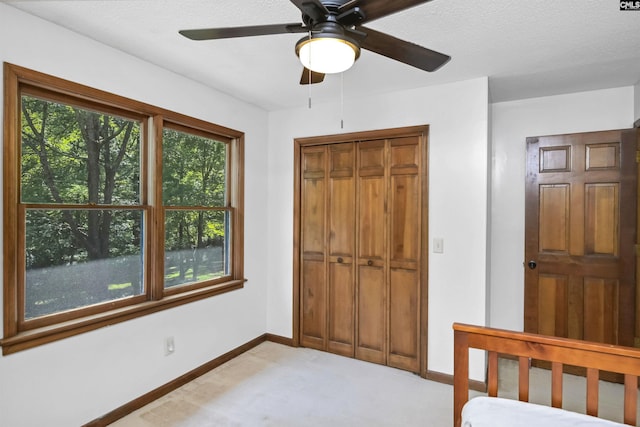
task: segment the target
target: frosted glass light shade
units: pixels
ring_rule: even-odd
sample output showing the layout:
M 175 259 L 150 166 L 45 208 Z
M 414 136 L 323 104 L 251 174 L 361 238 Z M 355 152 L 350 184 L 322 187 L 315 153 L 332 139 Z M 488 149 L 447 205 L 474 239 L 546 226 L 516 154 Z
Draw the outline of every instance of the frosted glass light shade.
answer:
M 351 67 L 354 63 L 359 53 L 359 48 L 353 44 L 346 40 L 332 37 L 317 37 L 319 38 L 304 39 L 299 42 L 296 49 L 301 63 L 307 68 L 315 72 L 327 74 L 343 72 Z

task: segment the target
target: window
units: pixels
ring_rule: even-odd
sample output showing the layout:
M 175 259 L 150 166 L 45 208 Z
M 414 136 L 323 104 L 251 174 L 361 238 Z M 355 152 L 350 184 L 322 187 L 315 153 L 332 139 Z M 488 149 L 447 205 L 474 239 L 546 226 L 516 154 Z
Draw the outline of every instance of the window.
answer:
M 4 202 L 4 338 L 1 343 L 6 354 L 110 324 L 243 287 L 243 193 L 243 133 L 5 63 Z
M 196 135 L 178 127 L 166 124 L 163 130 L 162 159 L 163 175 L 163 200 L 165 232 L 164 283 L 165 289 L 184 286 L 206 280 L 218 280 L 228 276 L 230 269 L 228 255 L 229 251 L 229 222 L 232 211 L 228 207 L 226 165 L 228 161 L 228 141 L 222 141 L 214 135 Z

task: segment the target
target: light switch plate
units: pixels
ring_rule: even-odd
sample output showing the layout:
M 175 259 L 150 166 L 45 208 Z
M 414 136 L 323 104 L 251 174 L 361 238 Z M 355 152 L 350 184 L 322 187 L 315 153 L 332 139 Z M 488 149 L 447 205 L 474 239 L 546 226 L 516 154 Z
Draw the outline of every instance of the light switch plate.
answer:
M 444 243 L 442 238 L 434 238 L 433 241 L 433 252 L 436 253 L 442 254 L 444 251 Z

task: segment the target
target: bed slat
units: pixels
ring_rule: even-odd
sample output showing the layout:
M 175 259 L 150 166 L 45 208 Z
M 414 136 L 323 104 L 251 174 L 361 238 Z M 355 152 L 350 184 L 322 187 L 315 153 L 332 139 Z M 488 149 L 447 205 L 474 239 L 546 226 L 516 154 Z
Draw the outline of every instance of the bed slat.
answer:
M 586 411 L 588 415 L 594 416 L 598 416 L 599 383 L 599 370 L 592 368 L 587 368 L 587 376 L 586 407 Z
M 489 352 L 488 357 L 488 389 L 487 387 L 488 396 L 493 397 L 497 397 L 498 389 L 498 353 L 494 352 Z
M 558 362 L 552 362 L 552 407 L 557 408 L 562 408 L 562 403 L 563 395 L 562 397 L 563 387 L 563 364 Z
M 637 407 L 638 377 L 634 375 L 625 374 L 624 387 L 624 423 L 626 424 L 635 425 L 637 416 Z
M 529 398 L 529 358 L 525 357 L 519 357 L 519 375 L 518 373 L 519 381 L 519 400 L 521 401 L 528 402 Z

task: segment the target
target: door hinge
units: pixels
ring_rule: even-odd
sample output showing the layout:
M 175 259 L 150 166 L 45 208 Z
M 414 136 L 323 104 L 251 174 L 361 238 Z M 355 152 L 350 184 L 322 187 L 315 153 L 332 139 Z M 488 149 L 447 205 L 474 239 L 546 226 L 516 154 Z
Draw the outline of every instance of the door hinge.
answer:
M 640 244 L 636 244 L 635 247 L 635 252 L 636 256 L 640 257 Z
M 640 348 L 640 337 L 635 337 L 634 340 L 634 347 L 639 348 Z
M 637 151 L 636 152 L 636 163 L 640 163 L 640 150 L 639 150 Z

